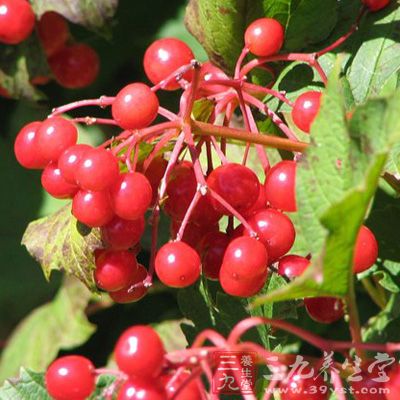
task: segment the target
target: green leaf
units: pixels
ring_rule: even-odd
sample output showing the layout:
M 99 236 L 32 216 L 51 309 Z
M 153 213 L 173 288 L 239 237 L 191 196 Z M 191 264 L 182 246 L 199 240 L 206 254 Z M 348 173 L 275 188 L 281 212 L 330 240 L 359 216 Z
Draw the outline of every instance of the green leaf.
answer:
M 17 374 L 21 366 L 36 370 L 44 370 L 57 355 L 61 349 L 71 349 L 85 343 L 94 332 L 96 328 L 86 319 L 85 310 L 91 298 L 91 294 L 80 282 L 73 278 L 68 278 L 60 289 L 53 301 L 36 309 L 18 325 L 9 340 L 0 360 L 0 381 Z
M 87 0 L 83 1 L 77 0 L 33 0 L 31 1 L 35 14 L 39 17 L 49 11 L 54 11 L 62 15 L 71 22 L 85 26 L 87 28 L 101 33 L 104 26 L 114 15 L 118 5 L 118 0 Z
M 392 6 L 383 13 L 369 13 L 363 22 L 355 40 L 356 42 L 352 47 L 359 46 L 347 74 L 355 99 L 357 103 L 363 103 L 368 97 L 379 94 L 386 83 L 400 68 L 400 53 L 399 34 L 397 29 L 397 25 L 400 20 L 400 9 L 394 1 Z
M 350 126 L 346 125 L 342 87 L 338 77 L 339 63 L 335 72 L 330 78 L 329 83 L 322 101 L 321 110 L 313 126 L 311 134 L 312 144 L 298 165 L 297 182 L 297 199 L 299 211 L 297 215 L 296 226 L 301 233 L 308 249 L 312 254 L 312 265 L 303 276 L 284 288 L 258 298 L 252 305 L 259 305 L 269 301 L 322 295 L 343 297 L 347 294 L 352 274 L 352 262 L 353 250 L 357 233 L 367 213 L 371 201 L 377 189 L 380 175 L 384 167 L 389 152 L 400 136 L 400 125 L 397 117 L 400 107 L 400 91 L 393 96 L 385 99 L 374 100 L 356 110 Z
M 92 229 L 82 226 L 71 214 L 70 203 L 57 212 L 48 217 L 42 218 L 29 224 L 21 243 L 25 245 L 29 252 L 41 265 L 46 277 L 48 280 L 53 270 L 61 270 L 73 275 L 83 282 L 91 291 L 97 291 L 93 277 L 94 263 L 94 250 L 102 247 L 102 243 L 99 229 Z
M 160 336 L 163 342 L 165 348 L 167 352 L 177 351 L 186 348 L 188 344 L 186 339 L 181 329 L 181 324 L 184 323 L 184 320 L 167 320 L 169 321 L 164 321 L 153 326 Z

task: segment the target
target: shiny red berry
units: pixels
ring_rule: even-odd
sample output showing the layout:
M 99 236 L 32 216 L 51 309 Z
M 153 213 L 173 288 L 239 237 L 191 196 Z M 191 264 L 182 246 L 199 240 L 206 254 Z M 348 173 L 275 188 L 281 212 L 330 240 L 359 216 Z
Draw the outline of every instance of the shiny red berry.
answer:
M 342 300 L 338 298 L 332 297 L 317 297 L 313 298 L 308 298 L 304 299 L 305 307 L 310 317 L 317 322 L 327 324 L 332 323 L 341 319 L 344 315 L 344 309 Z
M 264 244 L 267 250 L 270 263 L 274 262 L 287 253 L 293 245 L 295 240 L 296 234 L 294 226 L 289 217 L 277 210 L 273 209 L 266 209 L 257 211 L 250 219 L 249 217 L 248 222 L 259 236 L 260 242 Z M 243 233 L 250 236 L 250 232 L 246 231 Z
M 51 11 L 43 14 L 40 19 L 37 25 L 37 30 L 40 41 L 48 58 L 63 48 L 69 37 L 69 29 L 68 24 L 64 17 L 56 12 Z
M 295 161 L 285 160 L 276 164 L 268 171 L 265 183 L 265 195 L 267 200 L 271 207 L 287 212 L 293 212 L 297 210 L 296 201 L 296 171 L 297 165 Z
M 128 249 L 132 247 L 139 242 L 144 232 L 145 226 L 145 220 L 144 215 L 136 220 L 127 220 L 120 218 L 116 216 L 106 225 L 102 227 L 101 231 L 104 242 L 110 247 L 115 250 L 124 250 Z
M 14 145 L 14 151 L 17 161 L 24 167 L 30 169 L 42 169 L 47 165 L 48 161 L 42 157 L 38 150 L 37 139 L 37 132 L 40 126 L 41 126 L 41 122 L 33 122 L 26 125 L 21 129 L 16 138 Z
M 80 189 L 74 197 L 72 205 L 72 213 L 76 219 L 90 227 L 100 227 L 110 222 L 114 216 L 114 213 L 111 204 L 109 193 L 105 191 L 101 192 L 93 192 L 81 190 Z
M 390 4 L 390 0 L 362 0 L 362 1 L 366 7 L 367 6 L 371 11 L 378 11 L 384 8 Z
M 134 279 L 130 282 L 128 286 L 120 290 L 109 293 L 112 300 L 117 303 L 124 304 L 130 303 L 138 301 L 145 296 L 148 290 L 146 286 L 144 286 L 143 282 L 146 278 L 148 274 L 146 268 L 142 265 L 138 263 L 138 269 Z
M 260 184 L 256 174 L 250 169 L 242 165 L 230 163 L 219 167 L 212 171 L 207 180 L 207 185 L 235 209 L 240 212 L 245 212 L 255 204 L 259 196 Z M 213 197 L 213 204 L 215 209 L 221 213 L 228 215 L 231 213 L 217 201 Z
M 219 227 L 218 224 L 208 225 L 199 225 L 195 223 L 189 222 L 186 226 L 183 236 L 180 240 L 184 242 L 195 249 L 199 249 L 198 248 L 203 238 L 209 233 L 215 233 L 219 231 Z M 180 221 L 172 220 L 170 228 L 170 237 L 175 238 L 181 226 L 182 222 Z
M 129 220 L 136 220 L 142 217 L 150 206 L 152 198 L 152 189 L 150 184 L 146 177 L 143 174 L 135 172 L 128 172 L 120 176 L 110 190 L 113 207 L 116 214 L 121 218 Z
M 284 28 L 277 20 L 270 18 L 259 18 L 249 25 L 245 32 L 245 45 L 251 52 L 257 56 L 266 57 L 278 53 L 282 46 L 284 41 Z
M 118 251 L 110 250 L 104 252 L 98 257 L 96 259 L 96 268 L 94 273 L 94 277 L 97 285 L 99 288 L 109 292 L 117 291 L 126 287 L 133 281 L 138 270 L 137 262 L 134 254 L 128 251 Z
M 38 129 L 36 136 L 38 151 L 43 159 L 45 159 L 49 162 L 52 161 L 57 162 L 61 154 L 68 148 L 76 144 L 78 136 L 78 132 L 77 129 L 73 123 L 61 117 L 52 117 L 44 121 Z
M 252 207 L 243 212 L 243 216 L 247 218 L 251 217 L 254 213 L 267 207 L 266 193 L 264 185 L 260 185 L 260 188 L 259 195 L 256 201 Z
M 79 186 L 83 189 L 94 191 L 101 191 L 107 189 L 117 181 L 119 177 L 119 168 L 117 159 L 110 151 L 103 148 L 93 148 L 93 149 L 86 151 L 82 156 L 76 171 L 76 179 Z
M 156 201 L 158 193 L 158 189 L 161 181 L 165 173 L 168 163 L 163 157 L 159 156 L 154 158 L 147 167 L 144 171 L 138 170 L 138 172 L 142 172 L 146 177 L 149 181 L 151 185 L 153 193 L 152 200 L 152 205 L 154 205 Z
M 296 277 L 301 276 L 304 272 L 310 265 L 310 260 L 304 257 L 296 255 L 288 255 L 283 257 L 279 260 L 278 267 L 278 273 L 283 276 L 289 278 L 287 279 L 292 279 Z
M 378 255 L 378 243 L 372 231 L 367 227 L 363 225 L 360 230 L 357 237 L 354 255 L 353 262 L 353 269 L 354 273 L 360 273 L 368 269 L 374 265 L 377 259 Z
M 193 53 L 187 44 L 180 40 L 175 38 L 164 38 L 154 41 L 148 48 L 144 56 L 144 66 L 145 72 L 150 81 L 155 85 L 168 77 L 181 67 L 190 63 L 195 58 Z M 180 86 L 176 80 L 172 80 L 165 88 L 167 90 L 174 90 L 179 88 Z M 190 81 L 192 77 L 192 72 L 191 70 L 184 75 L 184 79 Z
M 149 126 L 154 120 L 157 117 L 159 105 L 159 101 L 155 93 L 151 91 L 150 87 L 142 83 L 134 83 L 126 86 L 118 93 L 112 105 L 112 116 L 121 128 L 128 130 L 140 129 Z
M 63 199 L 72 198 L 76 194 L 79 189 L 76 185 L 68 183 L 63 177 L 59 168 L 56 163 L 50 163 L 45 168 L 42 173 L 41 179 L 41 183 L 44 189 L 52 196 L 59 199 Z
M 315 91 L 310 91 L 304 93 L 297 98 L 295 102 L 293 107 L 292 114 L 293 121 L 298 128 L 307 133 L 309 133 L 312 125 L 319 111 L 322 93 Z
M 28 0 L 0 0 L 0 42 L 14 45 L 21 42 L 29 37 L 33 30 L 35 22 L 35 16 Z
M 165 351 L 163 344 L 159 336 L 155 330 L 149 326 L 142 325 L 138 325 L 127 329 L 120 337 L 116 344 L 114 353 L 116 362 L 120 370 L 131 376 L 147 378 L 154 378 L 160 374 L 163 363 Z
M 89 397 L 95 388 L 95 373 L 93 363 L 84 357 L 72 355 L 59 358 L 50 365 L 45 375 L 45 382 L 47 391 L 54 400 L 83 400 Z
M 148 379 L 133 377 L 131 377 L 121 388 L 118 393 L 117 400 L 167 400 L 167 395 L 163 387 L 157 383 L 154 379 Z
M 60 156 L 58 160 L 58 167 L 60 170 L 63 177 L 67 182 L 76 184 L 77 180 L 76 176 L 79 163 L 84 155 L 87 151 L 92 149 L 92 147 L 88 145 L 84 144 L 77 144 L 66 149 Z
M 191 375 L 191 373 L 187 371 L 182 371 L 177 377 L 171 374 L 163 375 L 160 378 L 161 382 L 164 386 L 168 395 L 168 397 L 172 397 L 179 389 L 179 393 L 173 398 L 176 400 L 203 400 L 202 392 L 199 385 L 203 385 L 199 379 L 193 379 L 186 383 L 185 382 Z M 183 383 L 185 385 L 182 387 Z
M 391 398 L 389 393 L 385 396 L 385 383 L 380 381 L 381 377 L 379 376 L 382 372 L 388 374 L 388 381 L 386 384 L 387 388 L 390 383 L 390 372 L 388 367 L 387 369 L 383 369 L 383 371 L 375 374 L 371 374 L 367 371 L 364 371 L 357 375 L 362 379 L 359 381 L 354 381 L 348 382 L 353 390 L 352 393 L 355 400 L 390 400 L 397 399 L 400 397 L 395 397 Z M 400 396 L 400 389 L 398 393 Z
M 74 89 L 83 88 L 92 84 L 98 76 L 100 65 L 99 57 L 96 51 L 88 45 L 79 43 L 68 46 L 65 47 L 49 58 L 49 65 L 58 83 L 65 88 Z
M 400 367 L 397 363 L 396 367 L 395 365 L 388 374 L 388 381 L 384 384 L 386 391 L 387 389 L 386 396 L 387 400 L 398 400 L 400 397 Z
M 166 285 L 172 287 L 180 288 L 189 286 L 196 282 L 200 275 L 201 263 L 198 253 L 190 246 L 183 242 L 172 242 L 166 244 L 159 249 L 155 261 L 155 268 L 158 278 Z
M 229 79 L 227 75 L 220 69 L 212 64 L 212 63 L 208 61 L 203 63 L 200 71 L 200 89 L 201 93 L 205 95 L 210 94 L 218 94 L 222 92 L 227 91 L 230 87 L 219 84 L 209 84 L 208 82 L 217 80 L 221 81 Z

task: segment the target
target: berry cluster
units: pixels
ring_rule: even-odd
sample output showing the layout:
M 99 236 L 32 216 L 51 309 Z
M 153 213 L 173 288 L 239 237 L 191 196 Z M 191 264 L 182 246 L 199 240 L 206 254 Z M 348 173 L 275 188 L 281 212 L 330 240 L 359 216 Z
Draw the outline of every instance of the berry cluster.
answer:
M 99 69 L 99 57 L 94 49 L 84 43 L 70 43 L 70 34 L 67 21 L 60 15 L 53 11 L 47 12 L 41 16 L 40 20 L 36 22 L 35 15 L 28 0 L 0 0 L 0 42 L 10 45 L 16 45 L 27 39 L 32 33 L 36 27 L 38 36 L 48 61 L 51 70 L 57 82 L 62 86 L 68 88 L 80 88 L 88 86 L 96 79 Z M 42 85 L 48 83 L 52 77 L 46 76 L 35 76 L 31 78 L 31 83 L 35 85 Z M 0 87 L 0 96 L 10 97 L 6 89 Z

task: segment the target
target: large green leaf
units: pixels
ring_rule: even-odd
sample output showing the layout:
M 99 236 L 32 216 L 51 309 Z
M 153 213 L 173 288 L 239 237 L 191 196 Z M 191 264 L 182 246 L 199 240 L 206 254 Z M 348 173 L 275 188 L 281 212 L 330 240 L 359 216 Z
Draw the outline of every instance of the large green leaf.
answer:
M 393 2 L 389 13 L 386 9 L 384 13 L 372 13 L 368 15 L 362 23 L 361 27 L 354 40 L 351 50 L 356 51 L 355 55 L 347 74 L 356 102 L 361 103 L 365 102 L 367 98 L 373 95 L 378 95 L 387 82 L 400 68 L 400 52 L 399 35 L 397 27 L 400 20 L 400 9 L 397 2 Z M 355 46 L 359 46 L 358 50 Z
M 85 310 L 91 297 L 90 291 L 74 278 L 68 278 L 53 301 L 40 307 L 35 310 L 19 324 L 9 340 L 0 360 L 0 382 L 18 373 L 19 368 L 23 366 L 37 371 L 44 370 L 57 355 L 60 349 L 70 349 L 85 343 L 96 328 L 86 319 Z
M 287 299 L 321 295 L 346 296 L 351 281 L 353 249 L 357 233 L 367 213 L 371 201 L 377 188 L 380 175 L 385 165 L 389 151 L 400 137 L 400 128 L 397 116 L 400 109 L 400 91 L 392 97 L 372 101 L 356 110 L 350 126 L 346 124 L 344 109 L 344 100 L 336 66 L 336 73 L 331 76 L 323 99 L 320 113 L 312 128 L 311 137 L 312 143 L 298 167 L 297 180 L 297 199 L 299 211 L 296 219 L 297 227 L 313 257 L 311 267 L 303 276 L 284 288 L 256 299 L 255 304 L 262 304 L 266 301 Z
M 81 225 L 77 221 L 71 214 L 70 205 L 68 204 L 57 212 L 52 215 L 30 223 L 22 239 L 22 244 L 26 246 L 29 252 L 41 265 L 47 279 L 53 270 L 61 270 L 73 275 L 80 279 L 91 291 L 96 291 L 96 286 L 93 278 L 94 262 L 94 250 L 102 247 L 99 229 L 90 229 Z

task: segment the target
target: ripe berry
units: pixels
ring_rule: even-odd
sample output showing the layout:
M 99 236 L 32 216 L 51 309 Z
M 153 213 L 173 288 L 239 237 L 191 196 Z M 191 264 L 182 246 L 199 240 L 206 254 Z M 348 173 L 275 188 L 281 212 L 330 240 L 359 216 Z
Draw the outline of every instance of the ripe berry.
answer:
M 163 344 L 159 336 L 155 330 L 149 326 L 142 325 L 138 325 L 127 329 L 120 337 L 116 344 L 114 353 L 116 362 L 120 370 L 131 376 L 147 378 L 154 378 L 160 374 L 163 363 L 165 351 Z
M 47 57 L 51 56 L 63 48 L 69 37 L 69 30 L 68 25 L 66 21 L 63 16 L 55 12 L 51 11 L 43 14 L 40 19 L 37 25 L 38 35 Z
M 353 261 L 353 269 L 354 273 L 359 273 L 364 271 L 368 269 L 373 266 L 377 259 L 378 255 L 378 244 L 374 234 L 369 228 L 363 225 L 360 230 L 357 237 Z
M 227 86 L 215 84 L 205 84 L 205 82 L 216 80 L 227 80 L 228 76 L 220 69 L 212 64 L 212 63 L 208 61 L 203 63 L 201 67 L 200 74 L 200 86 L 202 94 L 206 95 L 209 94 L 218 94 L 222 92 L 226 91 L 230 88 Z
M 152 205 L 154 205 L 156 201 L 158 193 L 158 189 L 161 181 L 163 177 L 168 164 L 168 162 L 164 158 L 160 156 L 161 157 L 156 157 L 152 160 L 143 173 L 149 181 L 151 185 L 153 194 L 152 199 Z M 143 171 L 138 170 L 139 173 Z
M 270 264 L 274 262 L 284 255 L 290 250 L 294 243 L 296 235 L 295 229 L 292 222 L 286 215 L 275 209 L 265 209 L 257 212 L 248 220 L 248 222 L 259 236 L 260 242 L 264 244 L 267 250 Z M 250 233 L 246 231 L 244 234 L 249 235 Z
M 378 11 L 384 8 L 389 5 L 390 1 L 391 0 L 362 0 L 365 6 L 366 6 L 372 11 Z
M 101 231 L 102 235 L 102 239 L 106 242 L 108 246 L 115 250 L 125 250 L 130 248 L 137 244 L 142 236 L 144 232 L 145 226 L 145 220 L 144 215 L 136 220 L 128 220 L 122 219 L 116 216 L 106 225 L 102 227 Z
M 165 38 L 154 41 L 148 48 L 144 56 L 144 66 L 145 72 L 150 81 L 155 85 L 162 81 L 168 77 L 181 67 L 190 63 L 195 58 L 193 53 L 187 44 L 180 40 L 175 38 Z M 164 88 L 167 90 L 174 90 L 180 88 L 180 84 L 173 80 Z M 184 79 L 190 81 L 194 72 L 190 71 L 184 75 Z
M 201 391 L 199 387 L 199 382 L 201 385 L 200 379 L 194 379 L 185 384 L 185 385 L 181 390 L 181 386 L 185 383 L 183 382 L 191 376 L 191 373 L 187 371 L 183 371 L 176 377 L 170 374 L 166 375 L 162 375 L 160 378 L 162 384 L 164 385 L 169 398 L 175 395 L 178 389 L 180 389 L 179 393 L 173 398 L 176 400 L 202 400 L 203 398 Z
M 76 194 L 79 189 L 76 185 L 68 183 L 63 177 L 59 168 L 56 163 L 49 163 L 43 171 L 41 178 L 41 183 L 44 189 L 52 196 L 59 199 L 63 199 L 72 198 Z
M 353 394 L 354 400 L 390 400 L 397 399 L 400 397 L 395 397 L 391 398 L 389 394 L 385 396 L 385 383 L 379 382 L 379 377 L 380 371 L 374 375 L 370 374 L 368 371 L 364 371 L 358 375 L 362 378 L 360 381 L 355 381 L 349 382 L 351 387 L 353 390 Z M 388 373 L 390 374 L 390 371 L 388 369 L 381 372 Z M 389 381 L 386 384 L 386 388 L 390 383 L 390 376 Z M 397 393 L 400 394 L 400 391 Z M 373 379 L 377 379 L 377 381 Z
M 161 247 L 157 254 L 155 261 L 155 270 L 160 280 L 166 285 L 172 287 L 181 288 L 189 286 L 196 282 L 200 275 L 201 265 L 200 257 L 194 249 L 185 243 L 181 242 L 170 242 Z
M 112 187 L 111 190 L 111 199 L 115 213 L 121 218 L 129 220 L 136 220 L 143 216 L 151 204 L 152 196 L 152 189 L 150 183 L 144 175 L 136 172 L 129 172 L 120 176 Z
M 30 169 L 41 169 L 45 167 L 48 161 L 42 157 L 38 150 L 37 141 L 37 132 L 40 126 L 41 126 L 41 122 L 33 122 L 26 125 L 21 129 L 16 138 L 14 145 L 14 151 L 17 161 L 24 167 Z
M 279 391 L 281 400 L 326 400 L 331 396 L 327 386 L 329 384 L 324 381 L 322 374 L 318 375 L 319 371 L 315 372 L 315 374 L 308 378 L 311 370 L 310 371 L 307 367 L 300 372 L 295 373 L 282 383 L 281 382 Z
M 152 379 L 146 379 L 134 377 L 129 379 L 120 389 L 118 395 L 117 400 L 167 400 L 167 396 L 164 389 L 160 386 Z
M 224 255 L 219 277 L 221 285 L 225 292 L 231 295 L 236 296 L 247 297 L 256 294 L 263 286 L 265 282 L 267 274 L 268 255 L 264 245 L 254 238 L 243 236 L 233 240 L 228 246 Z
M 186 226 L 183 236 L 180 240 L 184 242 L 195 249 L 199 248 L 199 244 L 204 237 L 209 233 L 216 233 L 219 231 L 219 227 L 217 224 L 211 225 L 199 225 L 195 223 L 189 222 Z M 172 220 L 170 228 L 170 237 L 175 238 L 181 226 L 182 222 L 180 221 Z
M 0 42 L 8 44 L 17 44 L 29 37 L 33 30 L 35 22 L 35 16 L 29 2 L 25 0 L 0 0 Z
M 315 91 L 310 91 L 304 93 L 297 98 L 292 111 L 292 115 L 293 121 L 298 128 L 307 133 L 310 133 L 311 126 L 315 119 L 319 111 L 322 93 Z
M 114 213 L 111 204 L 109 193 L 104 191 L 102 192 L 93 192 L 81 190 L 80 189 L 74 197 L 72 205 L 72 213 L 76 219 L 90 227 L 100 227 L 107 224 L 112 220 Z
M 278 267 L 278 273 L 281 275 L 291 279 L 302 275 L 307 268 L 308 268 L 310 264 L 310 260 L 304 257 L 296 255 L 288 255 L 283 257 L 279 260 Z
M 93 149 L 86 151 L 82 156 L 76 171 L 76 179 L 79 186 L 83 189 L 94 191 L 101 191 L 107 189 L 117 181 L 119 177 L 119 168 L 117 159 L 111 152 L 103 148 L 93 148 Z
M 124 304 L 130 303 L 138 301 L 145 296 L 148 290 L 142 283 L 146 279 L 147 275 L 147 269 L 142 265 L 138 263 L 138 269 L 136 274 L 134 278 L 127 287 L 120 290 L 109 293 L 112 300 L 117 303 Z M 135 287 L 134 285 L 139 285 Z
M 339 320 L 344 316 L 344 312 L 343 303 L 340 298 L 330 297 L 317 297 L 313 298 L 308 298 L 304 299 L 305 307 L 310 317 L 317 322 L 328 324 L 332 323 Z
M 83 88 L 93 83 L 98 75 L 100 63 L 99 57 L 95 50 L 86 44 L 78 43 L 65 47 L 49 58 L 49 65 L 58 83 L 65 88 L 74 89 Z
M 126 287 L 133 281 L 138 269 L 136 258 L 131 252 L 125 251 L 114 251 L 110 250 L 104 252 L 98 257 L 96 259 L 96 268 L 94 273 L 94 277 L 97 285 L 99 288 L 109 292 L 117 291 Z
M 265 187 L 261 184 L 260 187 L 259 195 L 256 201 L 252 207 L 243 212 L 243 216 L 247 218 L 251 217 L 254 213 L 262 209 L 265 209 L 267 206 L 266 194 Z
M 215 232 L 210 232 L 204 236 L 200 246 L 200 250 L 202 255 L 202 271 L 205 276 L 209 279 L 217 280 L 219 277 L 219 272 L 221 268 L 225 252 L 230 242 L 229 236 L 221 232 L 217 231 Z
M 78 133 L 77 129 L 73 123 L 61 117 L 53 117 L 44 121 L 38 129 L 36 136 L 38 152 L 42 155 L 41 156 L 49 162 L 52 161 L 57 162 L 61 154 L 68 148 L 76 144 Z
M 253 206 L 257 200 L 259 195 L 260 187 L 259 181 L 255 173 L 250 169 L 239 164 L 230 163 L 219 167 L 212 171 L 207 180 L 208 186 L 218 194 L 235 209 L 240 212 L 245 212 Z M 223 214 L 230 215 L 229 211 L 214 199 L 213 200 L 213 204 L 215 209 Z
M 86 359 L 85 357 L 72 355 L 59 358 L 50 365 L 45 376 L 45 380 L 47 391 L 54 400 L 83 400 L 90 396 L 95 387 L 95 374 L 94 367 L 90 360 Z
M 297 210 L 296 203 L 295 183 L 296 179 L 296 171 L 297 165 L 295 161 L 285 160 L 274 165 L 268 172 L 265 183 L 265 187 L 266 199 L 269 203 L 271 207 L 279 209 L 288 212 L 293 212 Z
M 385 387 L 388 391 L 386 395 L 387 400 L 398 400 L 400 397 L 400 368 L 398 364 L 394 366 L 388 374 L 389 380 L 385 383 Z
M 118 93 L 112 105 L 112 114 L 113 118 L 121 128 L 128 130 L 141 129 L 150 125 L 158 115 L 159 102 L 157 96 L 147 85 L 140 83 L 134 83 L 126 86 Z
M 270 18 L 259 18 L 249 25 L 245 32 L 245 45 L 251 52 L 257 56 L 266 57 L 278 53 L 282 46 L 284 41 L 284 28 L 277 20 Z
M 92 147 L 88 145 L 84 144 L 77 144 L 66 149 L 60 156 L 58 160 L 58 166 L 64 179 L 70 183 L 77 183 L 77 179 L 76 177 L 78 166 L 80 161 L 83 156 L 87 151 L 92 149 Z

